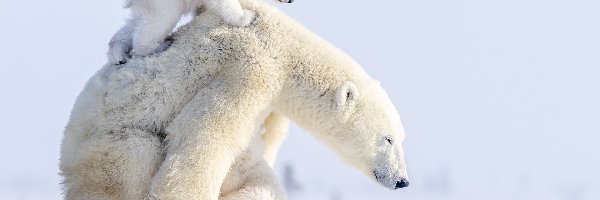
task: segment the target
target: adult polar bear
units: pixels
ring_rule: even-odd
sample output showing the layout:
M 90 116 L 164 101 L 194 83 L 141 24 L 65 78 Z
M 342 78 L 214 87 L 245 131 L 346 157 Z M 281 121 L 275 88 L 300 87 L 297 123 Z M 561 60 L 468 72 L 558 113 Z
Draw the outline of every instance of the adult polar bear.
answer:
M 279 113 L 291 119 L 328 144 L 350 164 L 390 189 L 405 187 L 408 183 L 401 143 L 404 135 L 399 116 L 384 90 L 358 64 L 345 54 L 278 11 L 260 1 L 242 0 L 243 7 L 256 11 L 258 16 L 253 24 L 242 29 L 225 25 L 213 13 L 204 13 L 178 31 L 170 48 L 154 56 L 130 59 L 127 64 L 118 66 L 106 65 L 90 80 L 78 98 L 65 132 L 61 154 L 61 172 L 64 177 L 65 194 L 67 198 L 88 197 L 94 199 L 109 199 L 117 197 L 132 199 L 154 198 L 159 199 L 216 199 L 230 167 L 238 155 L 247 150 L 259 127 L 270 113 Z

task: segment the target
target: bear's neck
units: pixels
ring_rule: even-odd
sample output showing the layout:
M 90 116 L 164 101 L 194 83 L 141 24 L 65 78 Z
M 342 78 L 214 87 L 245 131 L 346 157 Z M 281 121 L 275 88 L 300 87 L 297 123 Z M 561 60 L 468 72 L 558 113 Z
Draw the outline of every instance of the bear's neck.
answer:
M 279 111 L 319 138 L 327 137 L 323 133 L 330 133 L 334 127 L 330 127 L 331 125 L 330 120 L 335 120 L 318 113 L 325 113 L 331 110 L 331 105 L 327 102 L 333 102 L 333 98 L 337 88 L 342 82 L 354 79 L 362 75 L 356 73 L 363 69 L 343 52 L 321 39 L 315 36 L 311 38 L 305 36 L 297 39 L 302 41 L 293 44 L 289 51 L 285 53 L 287 62 L 282 65 L 287 74 L 287 79 L 284 83 L 283 91 L 278 101 L 278 105 Z

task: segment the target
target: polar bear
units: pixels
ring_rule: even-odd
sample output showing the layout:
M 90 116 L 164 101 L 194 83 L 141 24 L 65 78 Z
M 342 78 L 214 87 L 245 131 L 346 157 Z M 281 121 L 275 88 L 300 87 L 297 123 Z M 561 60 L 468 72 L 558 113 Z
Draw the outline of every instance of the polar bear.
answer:
M 113 199 L 218 199 L 224 182 L 231 166 L 240 155 L 251 147 L 261 125 L 270 113 L 278 113 L 294 121 L 327 144 L 352 166 L 390 190 L 409 186 L 402 145 L 405 136 L 398 113 L 383 88 L 351 58 L 274 8 L 261 1 L 241 0 L 242 6 L 256 12 L 258 16 L 251 25 L 241 28 L 226 25 L 218 15 L 208 12 L 202 14 L 174 34 L 171 47 L 156 55 L 134 58 L 122 65 L 107 64 L 92 77 L 78 98 L 64 133 L 60 166 L 66 199 Z
M 131 9 L 131 18 L 127 20 L 126 24 L 114 35 L 109 44 L 109 50 L 107 54 L 109 61 L 115 64 L 124 63 L 129 51 L 135 55 L 141 56 L 145 56 L 160 50 L 164 40 L 171 32 L 183 15 L 190 14 L 194 15 L 201 10 L 206 10 L 217 13 L 220 16 L 229 24 L 236 26 L 247 26 L 254 18 L 256 14 L 252 11 L 243 9 L 238 0 L 172 0 L 168 1 L 160 0 L 126 0 L 125 7 Z M 294 0 L 275 0 L 284 3 L 290 3 Z

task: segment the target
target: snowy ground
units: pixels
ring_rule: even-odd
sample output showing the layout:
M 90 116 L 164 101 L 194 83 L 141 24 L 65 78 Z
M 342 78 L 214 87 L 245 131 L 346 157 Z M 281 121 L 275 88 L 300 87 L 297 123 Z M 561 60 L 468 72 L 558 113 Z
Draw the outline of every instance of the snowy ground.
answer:
M 283 146 L 276 169 L 281 178 L 287 165 L 297 187 L 290 187 L 290 199 L 356 200 L 361 199 L 475 200 L 486 199 L 600 200 L 600 159 L 597 144 L 600 139 L 600 28 L 600 0 L 540 0 L 384 1 L 298 0 L 292 4 L 279 6 L 302 23 L 352 55 L 387 89 L 400 112 L 407 132 L 405 148 L 411 181 L 410 188 L 390 192 L 345 164 L 323 144 L 295 126 Z M 121 0 L 90 1 L 65 0 L 61 1 L 0 1 L 0 42 L 5 48 L 0 49 L 0 92 L 0 123 L 3 128 L 1 151 L 4 155 L 0 167 L 0 200 L 61 199 L 57 164 L 61 134 L 73 102 L 85 82 L 105 61 L 106 42 L 121 25 L 127 13 L 120 8 Z

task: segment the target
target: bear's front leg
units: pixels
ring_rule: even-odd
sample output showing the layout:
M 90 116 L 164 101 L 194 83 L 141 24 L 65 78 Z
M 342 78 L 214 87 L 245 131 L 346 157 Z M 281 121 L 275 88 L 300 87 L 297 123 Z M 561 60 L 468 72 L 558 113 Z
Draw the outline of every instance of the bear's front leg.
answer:
M 228 177 L 228 179 L 237 179 L 244 178 L 241 187 L 233 191 L 223 194 L 219 200 L 283 200 L 287 199 L 284 191 L 279 184 L 277 179 L 271 167 L 263 160 L 261 155 L 254 155 L 256 158 L 261 160 L 253 164 L 250 160 L 245 162 L 251 162 L 252 166 L 245 166 L 245 171 L 237 172 L 238 177 Z M 235 167 L 230 170 L 238 170 Z
M 289 119 L 282 115 L 276 112 L 272 112 L 266 119 L 264 123 L 265 131 L 262 135 L 262 141 L 264 144 L 264 153 L 263 157 L 270 167 L 273 168 L 279 149 L 281 145 L 287 134 L 288 129 L 289 125 Z
M 238 156 L 231 167 L 220 191 L 221 192 L 219 200 L 283 200 L 287 199 L 285 194 L 278 181 L 273 170 L 263 158 L 262 138 L 255 136 L 247 150 Z
M 268 86 L 264 85 L 264 81 L 255 81 L 242 73 L 240 76 L 228 76 L 217 78 L 209 85 L 200 90 L 195 96 L 174 119 L 166 130 L 168 143 L 166 156 L 159 170 L 153 179 L 149 195 L 150 199 L 175 199 L 218 200 L 220 188 L 235 157 L 248 147 L 250 140 L 268 113 L 270 98 L 273 96 Z

